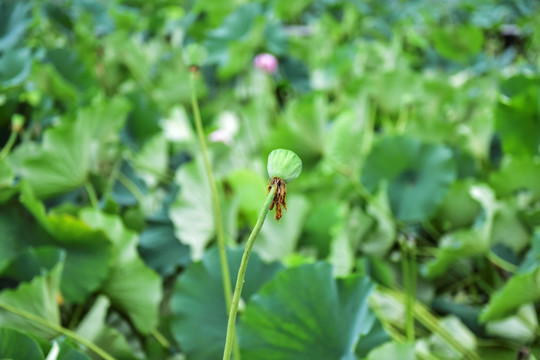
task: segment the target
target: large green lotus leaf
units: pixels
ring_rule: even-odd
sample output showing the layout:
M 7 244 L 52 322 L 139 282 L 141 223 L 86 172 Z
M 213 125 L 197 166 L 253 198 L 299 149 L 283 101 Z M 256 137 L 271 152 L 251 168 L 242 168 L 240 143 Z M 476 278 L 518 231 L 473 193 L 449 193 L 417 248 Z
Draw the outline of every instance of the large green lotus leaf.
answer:
M 229 43 L 240 40 L 245 40 L 249 35 L 254 25 L 256 19 L 262 12 L 262 5 L 255 3 L 253 4 L 246 4 L 237 8 L 233 13 L 226 17 L 220 27 L 209 32 L 208 33 L 205 45 L 209 52 L 207 60 L 208 64 L 217 64 L 224 66 L 236 59 L 230 57 L 228 49 Z
M 331 265 L 324 263 L 304 265 L 282 271 L 268 283 L 251 299 L 241 320 L 239 335 L 242 358 L 247 360 L 312 359 L 332 359 L 351 360 L 356 359 L 354 352 L 356 344 L 361 336 L 367 334 L 372 327 L 376 316 L 369 310 L 367 300 L 373 289 L 373 285 L 368 278 L 357 276 L 335 279 Z
M 54 245 L 65 249 L 67 254 L 64 271 L 62 275 L 62 294 L 67 302 L 80 302 L 101 286 L 110 272 L 112 255 L 113 250 L 110 242 L 102 232 L 93 230 L 83 221 L 68 214 L 46 214 L 44 205 L 35 198 L 27 188 L 23 186 L 22 202 L 34 216 L 45 230 L 52 236 L 53 241 L 44 241 L 44 245 Z
M 227 315 L 218 253 L 217 248 L 212 248 L 206 252 L 201 262 L 192 263 L 176 282 L 170 304 L 172 312 L 172 333 L 189 359 L 198 360 L 217 359 L 222 357 L 225 341 L 227 322 Z M 278 263 L 267 264 L 262 262 L 256 253 L 252 253 L 247 269 L 244 287 L 242 294 L 243 303 L 248 302 L 252 295 L 267 281 L 272 278 L 283 266 Z M 233 281 L 233 289 L 242 254 L 242 249 L 228 250 L 227 255 L 230 272 L 230 277 Z
M 386 137 L 375 144 L 366 160 L 362 175 L 362 181 L 370 191 L 374 191 L 382 181 L 388 181 L 388 193 L 393 213 L 401 220 L 410 223 L 416 223 L 428 219 L 434 212 L 446 193 L 450 185 L 454 181 L 456 174 L 455 164 L 451 150 L 444 146 L 440 145 L 423 144 L 419 140 L 405 137 Z
M 443 56 L 449 59 L 461 62 L 466 62 L 470 57 L 475 55 L 481 50 L 484 39 L 482 30 L 472 25 L 463 25 L 461 26 L 457 26 L 442 28 L 434 28 L 432 32 L 432 36 L 436 50 Z
M 9 327 L 17 329 L 40 338 L 52 339 L 59 334 L 56 331 L 47 326 L 35 322 L 11 313 L 1 306 L 2 304 L 16 308 L 20 311 L 28 313 L 39 317 L 48 322 L 57 326 L 60 325 L 60 316 L 57 301 L 57 297 L 60 292 L 60 280 L 63 267 L 63 258 L 52 270 L 40 276 L 34 277 L 31 282 L 22 283 L 15 289 L 9 290 L 5 290 L 0 293 L 0 327 Z
M 0 328 L 0 359 L 30 359 L 34 360 L 45 359 L 41 349 L 36 341 L 29 336 L 16 330 L 7 328 Z
M 158 325 L 159 315 L 159 305 L 162 299 L 161 277 L 148 267 L 137 253 L 137 234 L 125 228 L 121 219 L 115 215 L 108 215 L 93 209 L 83 209 L 80 213 L 80 217 L 93 229 L 103 231 L 113 243 L 116 253 L 116 258 L 109 276 L 101 288 L 102 292 L 107 295 L 115 307 L 126 313 L 138 330 L 143 333 L 148 333 Z
M 0 238 L 0 271 L 20 252 L 29 246 L 35 246 L 52 245 L 53 239 L 45 230 L 40 227 L 30 213 L 23 208 L 18 202 L 12 201 L 0 207 L 0 232 L 2 235 Z
M 45 131 L 40 145 L 30 142 L 16 148 L 10 157 L 11 163 L 16 173 L 22 176 L 30 185 L 35 196 L 41 199 L 68 192 L 81 186 L 86 181 L 91 164 L 97 162 L 97 155 L 94 151 L 113 134 L 117 133 L 119 129 L 123 124 L 129 107 L 127 102 L 121 98 L 113 98 L 106 102 L 102 99 L 96 100 L 92 106 L 80 110 L 75 120 L 63 119 L 58 126 L 52 127 Z
M 19 49 L 12 49 L 4 53 L 0 58 L 0 86 L 6 87 L 15 86 L 21 84 L 30 73 L 31 70 L 32 60 L 30 49 L 26 48 L 21 48 Z
M 254 250 L 266 261 L 284 260 L 289 255 L 293 253 L 300 237 L 305 219 L 309 211 L 309 203 L 305 197 L 301 195 L 292 194 L 288 196 L 287 203 L 288 211 L 278 223 L 269 215 L 262 227 L 260 232 L 254 245 Z
M 79 100 L 78 92 L 75 86 L 67 82 L 59 73 L 51 63 L 36 63 L 32 71 L 32 79 L 36 82 L 36 86 L 39 91 L 52 97 L 64 102 L 66 104 L 78 104 Z
M 505 157 L 500 169 L 490 176 L 490 184 L 500 197 L 504 197 L 509 196 L 519 191 L 529 192 L 536 200 L 540 199 L 540 183 L 538 180 L 540 177 L 540 160 L 536 158 L 524 157 Z
M 12 280 L 19 282 L 31 281 L 35 276 L 39 276 L 44 272 L 52 270 L 56 264 L 64 259 L 65 254 L 61 249 L 54 247 L 29 247 L 14 257 L 0 273 L 0 278 Z
M 77 334 L 92 342 L 115 358 L 128 360 L 137 359 L 125 337 L 117 329 L 107 325 L 106 322 L 107 312 L 110 306 L 110 301 L 104 296 L 100 294 L 91 308 L 75 330 Z
M 45 131 L 41 145 L 30 143 L 17 147 L 10 158 L 13 169 L 29 183 L 35 195 L 39 198 L 46 198 L 76 189 L 85 182 L 89 168 L 89 162 L 88 155 L 90 150 L 88 146 L 88 138 L 85 133 L 81 133 L 75 124 L 65 123 Z
M 48 50 L 46 56 L 48 60 L 52 63 L 54 67 L 64 80 L 75 87 L 80 91 L 84 91 L 93 86 L 95 86 L 94 74 L 90 69 L 79 57 L 79 55 L 68 47 L 62 47 L 64 48 L 50 49 Z
M 495 125 L 502 142 L 504 152 L 507 153 L 520 156 L 531 156 L 538 155 L 539 150 L 538 145 L 540 142 L 540 121 L 537 120 L 540 115 L 540 109 L 536 106 L 530 106 L 537 102 L 540 95 L 540 81 L 535 78 L 525 78 L 521 76 L 514 80 L 516 83 L 511 86 L 521 86 L 519 91 L 507 91 L 507 96 L 502 96 L 495 113 L 496 117 Z M 508 83 L 502 85 L 504 91 L 504 86 L 508 86 Z M 507 82 L 513 81 L 511 77 Z
M 181 186 L 176 199 L 169 209 L 169 215 L 175 227 L 175 234 L 182 243 L 190 246 L 193 259 L 200 259 L 206 246 L 215 235 L 215 221 L 209 181 L 203 166 L 202 160 L 198 159 L 181 167 L 176 174 L 177 183 Z
M 0 53 L 18 44 L 19 42 L 24 36 L 26 29 L 32 21 L 31 12 L 31 2 L 21 1 L 2 1 L 0 4 Z
M 470 196 L 481 205 L 483 209 L 483 214 L 478 218 L 473 227 L 454 231 L 446 234 L 440 239 L 438 248 L 436 258 L 427 264 L 426 268 L 428 276 L 439 276 L 454 262 L 465 257 L 479 256 L 484 254 L 489 250 L 491 243 L 491 237 L 494 218 L 498 207 L 493 191 L 485 185 L 471 186 Z
M 480 315 L 480 321 L 484 322 L 502 318 L 511 314 L 517 308 L 522 305 L 540 300 L 540 233 L 538 230 L 534 235 L 531 247 L 517 273 L 511 277 L 499 291 L 491 297 L 489 302 Z

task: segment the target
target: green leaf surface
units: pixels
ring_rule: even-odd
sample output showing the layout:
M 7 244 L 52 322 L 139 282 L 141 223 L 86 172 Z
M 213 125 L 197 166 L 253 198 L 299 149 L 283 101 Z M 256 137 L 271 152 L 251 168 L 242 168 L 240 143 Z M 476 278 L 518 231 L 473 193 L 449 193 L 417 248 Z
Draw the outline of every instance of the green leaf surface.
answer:
M 52 270 L 56 264 L 65 258 L 65 252 L 60 249 L 53 247 L 28 247 L 13 258 L 1 272 L 0 274 L 0 278 L 14 280 L 18 282 L 24 282 L 31 281 L 36 276 L 42 275 L 45 272 Z
M 169 211 L 169 215 L 175 227 L 175 234 L 183 244 L 190 246 L 192 255 L 192 259 L 196 260 L 201 258 L 205 247 L 215 235 L 215 222 L 209 182 L 203 166 L 202 160 L 198 159 L 183 166 L 178 170 L 176 178 L 180 188 L 177 198 L 170 207 Z
M 75 330 L 77 334 L 90 341 L 118 359 L 124 359 L 128 360 L 137 359 L 132 350 L 128 342 L 121 332 L 110 326 L 106 322 L 107 312 L 110 306 L 110 302 L 105 296 L 100 295 L 96 300 L 92 307 Z
M 102 232 L 92 230 L 82 221 L 68 214 L 46 214 L 44 205 L 32 196 L 28 189 L 24 189 L 22 200 L 24 204 L 53 239 L 43 244 L 58 246 L 66 250 L 66 258 L 62 280 L 62 294 L 67 302 L 80 302 L 102 285 L 111 270 L 112 248 L 110 241 L 106 238 Z
M 537 78 L 527 78 L 520 76 L 515 79 L 511 78 L 501 85 L 507 88 L 509 82 L 514 81 L 513 87 L 518 87 L 517 91 L 508 91 L 506 96 L 502 96 L 496 110 L 496 119 L 495 123 L 497 131 L 500 135 L 504 151 L 507 153 L 518 156 L 538 155 L 539 150 L 538 145 L 540 141 L 540 121 L 538 121 L 540 114 L 540 109 L 536 106 L 530 106 L 537 102 L 540 95 L 540 80 Z
M 367 298 L 374 287 L 367 277 L 351 276 L 341 279 L 335 279 L 332 274 L 332 267 L 324 262 L 304 265 L 282 271 L 259 291 L 250 301 L 242 318 L 239 330 L 239 336 L 242 358 L 247 360 L 254 359 L 260 360 L 269 359 L 334 359 L 351 360 L 355 359 L 354 348 L 360 336 L 369 333 L 376 316 L 368 309 Z
M 47 58 L 62 77 L 66 81 L 80 91 L 84 91 L 94 86 L 95 82 L 93 78 L 93 74 L 88 67 L 76 52 L 69 48 L 65 47 L 63 48 L 51 49 L 47 51 Z
M 31 3 L 26 1 L 3 1 L 0 5 L 0 53 L 18 44 L 25 34 L 27 28 L 30 24 L 32 20 L 31 17 Z
M 173 224 L 168 223 L 164 224 L 152 223 L 145 228 L 140 237 L 138 250 L 147 265 L 163 276 L 170 276 L 175 272 L 176 267 L 189 265 L 190 261 L 189 247 L 183 244 L 175 237 Z
M 37 360 L 44 359 L 43 353 L 37 342 L 29 336 L 14 329 L 6 328 L 0 328 L 0 359 L 28 359 Z
M 81 218 L 93 229 L 103 231 L 113 243 L 115 249 L 116 257 L 109 276 L 104 283 L 101 290 L 110 299 L 113 306 L 126 313 L 137 329 L 143 333 L 147 333 L 154 329 L 158 324 L 159 305 L 162 299 L 162 293 L 161 278 L 154 271 L 147 267 L 136 251 L 137 239 L 137 234 L 125 228 L 120 218 L 114 215 L 108 215 L 93 209 L 84 209 L 80 214 Z
M 287 201 L 289 211 L 285 214 L 279 223 L 269 216 L 262 227 L 253 248 L 265 261 L 274 261 L 284 259 L 293 253 L 300 237 L 305 219 L 309 211 L 309 204 L 306 198 L 300 195 L 289 195 Z
M 365 155 L 365 142 L 366 132 L 369 132 L 367 101 L 365 97 L 360 100 L 356 111 L 351 110 L 345 111 L 333 122 L 331 130 L 326 137 L 325 151 L 324 155 L 326 160 L 333 166 L 346 170 L 355 176 L 359 172 L 362 161 L 362 155 Z
M 260 210 L 260 204 L 264 203 L 267 186 L 267 181 L 253 171 L 244 169 L 240 169 L 232 172 L 227 178 L 227 181 L 239 198 L 239 202 L 240 212 L 247 217 L 250 226 L 254 226 L 257 220 Z
M 362 175 L 362 182 L 373 192 L 382 181 L 388 181 L 388 194 L 393 213 L 401 220 L 410 223 L 416 223 L 428 219 L 434 212 L 446 193 L 450 185 L 454 181 L 456 174 L 455 165 L 451 150 L 441 145 L 422 144 L 419 140 L 405 137 L 386 137 L 375 144 L 365 163 Z
M 490 184 L 500 197 L 507 197 L 519 192 L 528 192 L 536 199 L 540 199 L 540 183 L 537 181 L 540 176 L 540 160 L 536 158 L 524 157 L 506 157 L 499 171 L 493 173 L 490 177 Z
M 426 268 L 428 276 L 439 276 L 453 263 L 462 258 L 482 255 L 486 253 L 490 247 L 492 228 L 495 215 L 498 206 L 493 191 L 488 187 L 484 185 L 472 186 L 470 193 L 471 197 L 481 205 L 485 213 L 478 219 L 473 227 L 454 231 L 445 234 L 439 241 L 439 246 L 435 260 L 427 263 Z
M 75 346 L 70 344 L 67 340 L 59 342 L 54 343 L 58 345 L 58 351 L 57 355 L 56 360 L 90 360 L 90 357 L 84 354 L 78 350 Z M 50 355 L 53 351 L 54 347 L 49 353 Z
M 172 320 L 171 328 L 174 336 L 189 359 L 202 360 L 219 358 L 223 356 L 227 324 L 227 315 L 217 248 L 212 248 L 206 252 L 201 262 L 192 263 L 176 282 L 171 300 Z M 248 264 L 241 302 L 249 302 L 253 294 L 257 292 L 262 285 L 273 277 L 283 267 L 278 263 L 264 264 L 256 253 L 252 253 Z M 231 279 L 236 279 L 243 249 L 228 250 L 227 255 Z
M 34 193 L 39 198 L 46 198 L 73 190 L 79 187 L 86 181 L 89 168 L 89 140 L 75 124 L 64 123 L 56 127 L 48 129 L 44 134 L 41 145 L 30 143 L 17 147 L 10 157 L 12 168 L 28 182 Z
M 52 270 L 40 276 L 36 276 L 29 282 L 22 283 L 15 289 L 9 290 L 5 290 L 0 293 L 0 304 L 4 304 L 25 312 L 35 315 L 55 325 L 60 325 L 60 315 L 57 300 L 58 295 L 60 292 L 60 280 L 63 267 L 63 258 Z M 0 327 L 9 327 L 14 328 L 40 338 L 51 339 L 59 334 L 56 331 L 47 326 L 32 321 L 14 314 L 0 307 Z
M 443 56 L 449 59 L 461 62 L 465 62 L 472 56 L 477 54 L 481 49 L 484 39 L 482 30 L 471 25 L 460 25 L 462 26 L 457 26 L 434 29 L 431 35 L 433 39 L 436 50 Z
M 532 241 L 532 246 L 526 256 L 525 260 L 521 265 L 517 273 L 509 279 L 507 283 L 495 294 L 491 298 L 488 304 L 482 311 L 479 319 L 483 322 L 501 318 L 508 315 L 518 307 L 524 304 L 540 300 L 540 232 L 537 231 Z
M 21 84 L 26 78 L 30 74 L 32 62 L 31 52 L 29 48 L 20 48 L 18 49 L 12 49 L 4 53 L 0 58 L 0 86 L 7 87 L 15 86 Z
M 380 359 L 395 360 L 415 360 L 416 358 L 413 344 L 403 344 L 392 342 L 387 343 L 378 347 L 369 353 L 366 360 L 376 360 Z
M 15 179 L 15 175 L 12 169 L 7 160 L 3 159 L 0 159 L 0 205 L 6 202 L 18 191 L 17 186 L 13 186 L 13 185 Z

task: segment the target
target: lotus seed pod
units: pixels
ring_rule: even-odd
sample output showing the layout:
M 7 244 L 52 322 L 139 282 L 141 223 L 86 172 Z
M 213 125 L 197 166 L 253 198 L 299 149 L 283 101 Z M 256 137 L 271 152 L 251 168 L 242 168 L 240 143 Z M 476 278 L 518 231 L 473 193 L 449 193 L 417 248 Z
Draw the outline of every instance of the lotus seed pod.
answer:
M 283 179 L 286 184 L 296 179 L 300 174 L 302 170 L 302 162 L 300 158 L 293 152 L 289 150 L 281 149 L 276 149 L 271 152 L 268 158 L 267 168 L 270 178 L 277 177 Z

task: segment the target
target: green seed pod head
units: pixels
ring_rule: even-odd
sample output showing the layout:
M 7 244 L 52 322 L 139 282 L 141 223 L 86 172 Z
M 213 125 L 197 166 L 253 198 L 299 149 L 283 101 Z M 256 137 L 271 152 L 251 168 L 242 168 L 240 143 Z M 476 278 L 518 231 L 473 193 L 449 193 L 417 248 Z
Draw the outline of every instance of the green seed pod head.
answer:
M 277 149 L 272 151 L 269 155 L 268 159 L 267 168 L 270 178 L 277 177 L 281 178 L 287 183 L 288 183 L 296 179 L 300 174 L 302 170 L 302 162 L 300 158 L 293 152 L 289 150 L 281 149 Z
M 205 60 L 207 56 L 207 52 L 206 48 L 198 44 L 192 43 L 185 47 L 183 51 L 183 55 L 184 61 L 188 66 L 192 66 L 201 67 Z

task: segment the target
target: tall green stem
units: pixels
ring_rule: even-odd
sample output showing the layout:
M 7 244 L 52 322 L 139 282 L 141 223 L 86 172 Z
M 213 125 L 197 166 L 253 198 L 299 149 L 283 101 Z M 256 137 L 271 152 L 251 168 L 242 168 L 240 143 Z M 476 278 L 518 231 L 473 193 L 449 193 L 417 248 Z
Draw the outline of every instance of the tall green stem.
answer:
M 195 121 L 197 134 L 201 148 L 205 166 L 211 190 L 216 224 L 218 250 L 220 259 L 223 287 L 227 312 L 230 312 L 232 295 L 231 282 L 226 249 L 225 239 L 222 222 L 221 211 L 216 184 L 214 179 L 202 126 L 202 122 L 196 95 L 196 88 L 195 83 L 197 71 L 192 70 L 190 74 L 191 100 Z M 234 359 L 240 360 L 239 348 L 235 345 L 235 354 Z
M 255 239 L 259 232 L 264 222 L 277 187 L 273 186 L 267 196 L 266 200 L 260 213 L 257 221 L 247 241 L 240 265 L 236 282 L 235 289 L 229 314 L 225 347 L 224 351 L 223 360 L 230 360 L 233 342 L 235 335 L 235 330 L 236 318 L 243 285 L 249 258 Z
M 105 351 L 90 341 L 87 340 L 80 336 L 76 333 L 59 325 L 50 322 L 36 315 L 17 308 L 8 304 L 0 303 L 0 307 L 12 313 L 39 324 L 51 329 L 66 336 L 71 338 L 77 342 L 85 346 L 91 350 L 102 358 L 106 360 L 114 360 L 114 357 L 113 357 Z

